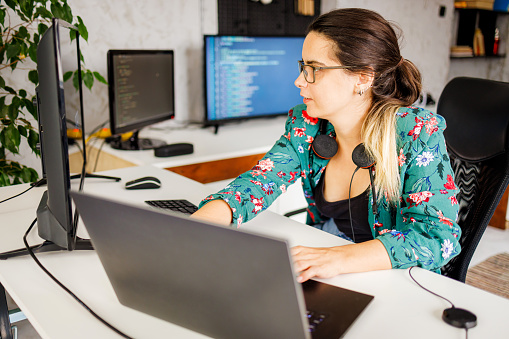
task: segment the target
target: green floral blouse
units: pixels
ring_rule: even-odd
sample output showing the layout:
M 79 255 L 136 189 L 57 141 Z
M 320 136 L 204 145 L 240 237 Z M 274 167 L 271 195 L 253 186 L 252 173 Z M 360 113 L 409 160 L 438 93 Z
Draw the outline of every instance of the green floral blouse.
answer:
M 419 266 L 439 273 L 441 267 L 460 252 L 459 238 L 462 231 L 455 221 L 458 211 L 457 192 L 443 134 L 446 124 L 442 117 L 425 109 L 410 107 L 398 109 L 397 116 L 397 148 L 401 185 L 398 205 L 389 204 L 383 194 L 378 203 L 378 213 L 373 215 L 371 192 L 368 210 L 369 222 L 374 238 L 381 241 L 389 254 L 393 268 L 407 268 L 413 266 Z M 228 203 L 233 212 L 233 222 L 239 226 L 248 221 L 264 210 L 280 195 L 286 192 L 288 186 L 294 183 L 298 178 L 302 179 L 303 191 L 308 204 L 307 224 L 311 225 L 324 222 L 315 205 L 313 192 L 329 161 L 318 157 L 312 151 L 310 146 L 319 129 L 319 119 L 310 117 L 307 113 L 305 104 L 300 104 L 289 111 L 285 132 L 268 153 L 250 170 L 242 174 L 219 192 L 208 197 L 201 202 L 200 207 L 211 200 L 221 199 Z M 331 123 L 327 127 L 327 134 L 335 133 Z

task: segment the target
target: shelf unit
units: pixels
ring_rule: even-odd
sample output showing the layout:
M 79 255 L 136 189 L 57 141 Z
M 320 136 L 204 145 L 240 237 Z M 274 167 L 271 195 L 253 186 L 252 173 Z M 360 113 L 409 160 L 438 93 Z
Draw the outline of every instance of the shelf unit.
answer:
M 509 14 L 508 12 L 495 11 L 483 9 L 465 8 L 456 8 L 456 13 L 459 15 L 456 40 L 456 46 L 468 46 L 473 47 L 474 34 L 476 27 L 480 28 L 484 38 L 485 52 L 486 56 L 461 57 L 451 56 L 451 59 L 456 59 L 491 58 L 504 58 L 506 54 L 493 54 L 494 39 L 497 26 L 497 19 L 499 15 L 505 15 Z

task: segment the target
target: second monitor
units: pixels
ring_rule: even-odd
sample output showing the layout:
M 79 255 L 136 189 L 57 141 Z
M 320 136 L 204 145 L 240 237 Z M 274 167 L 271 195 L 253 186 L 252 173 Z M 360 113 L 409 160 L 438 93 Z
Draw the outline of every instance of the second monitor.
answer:
M 278 36 L 215 36 L 208 35 L 204 37 L 206 104 L 206 125 L 217 125 L 227 121 L 287 114 L 290 108 L 302 102 L 298 88 L 293 84 L 299 74 L 297 61 L 301 59 L 304 37 Z
M 162 146 L 164 142 L 158 140 L 137 138 L 140 129 L 158 122 L 174 118 L 175 114 L 174 75 L 174 55 L 172 50 L 108 50 L 108 67 L 109 96 L 110 106 L 110 126 L 112 135 L 134 131 L 133 137 L 126 141 L 115 140 L 110 144 L 115 148 L 132 150 L 141 149 L 150 149 Z

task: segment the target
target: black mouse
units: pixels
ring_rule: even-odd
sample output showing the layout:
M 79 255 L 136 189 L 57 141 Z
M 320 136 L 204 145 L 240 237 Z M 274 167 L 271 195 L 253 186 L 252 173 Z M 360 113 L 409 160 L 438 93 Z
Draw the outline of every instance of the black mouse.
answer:
M 161 187 L 161 183 L 159 179 L 155 178 L 156 177 L 147 176 L 130 181 L 125 183 L 125 188 L 129 190 L 142 189 L 154 189 L 159 188 Z

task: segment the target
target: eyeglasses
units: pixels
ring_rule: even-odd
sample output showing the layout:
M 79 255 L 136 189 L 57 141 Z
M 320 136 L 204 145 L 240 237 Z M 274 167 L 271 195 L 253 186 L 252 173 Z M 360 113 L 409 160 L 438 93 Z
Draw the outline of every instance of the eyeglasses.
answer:
M 351 68 L 351 66 L 339 66 L 321 67 L 317 67 L 310 65 L 304 64 L 303 60 L 299 60 L 298 62 L 299 68 L 299 74 L 302 73 L 304 74 L 304 79 L 309 83 L 314 83 L 315 81 L 315 73 L 317 70 L 332 69 L 344 69 Z

